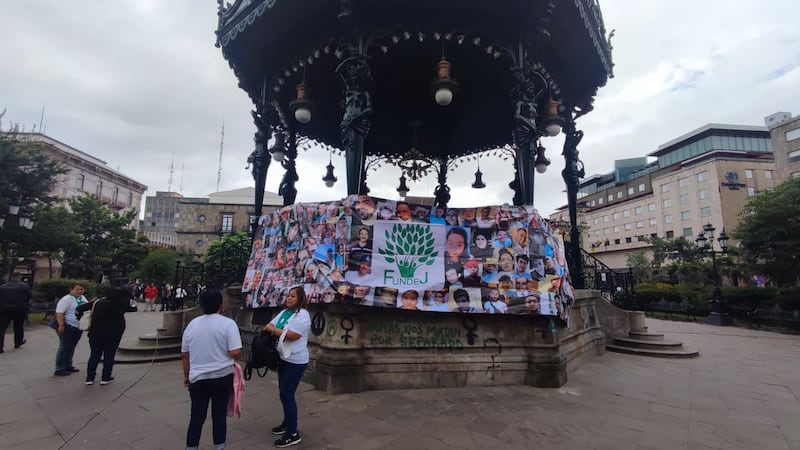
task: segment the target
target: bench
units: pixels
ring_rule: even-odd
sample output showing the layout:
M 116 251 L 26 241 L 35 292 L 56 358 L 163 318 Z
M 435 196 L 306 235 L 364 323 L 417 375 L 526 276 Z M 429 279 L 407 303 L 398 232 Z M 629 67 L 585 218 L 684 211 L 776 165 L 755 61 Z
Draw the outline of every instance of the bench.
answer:
M 753 327 L 760 329 L 765 325 L 778 328 L 787 329 L 795 333 L 800 332 L 800 314 L 797 312 L 777 311 L 766 309 L 756 309 L 747 313 L 746 317 Z

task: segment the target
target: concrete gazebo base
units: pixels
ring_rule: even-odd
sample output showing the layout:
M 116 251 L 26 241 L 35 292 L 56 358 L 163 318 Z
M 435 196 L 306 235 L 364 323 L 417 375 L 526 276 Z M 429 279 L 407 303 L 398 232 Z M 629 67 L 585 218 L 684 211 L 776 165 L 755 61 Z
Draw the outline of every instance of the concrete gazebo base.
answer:
M 512 385 L 530 385 L 540 387 L 559 387 L 567 381 L 568 374 L 586 358 L 605 352 L 605 335 L 597 319 L 596 302 L 603 302 L 596 291 L 576 291 L 577 300 L 572 308 L 569 326 L 555 319 L 531 316 L 418 312 L 347 305 L 310 305 L 308 309 L 312 318 L 312 335 L 308 341 L 311 358 L 307 380 L 319 390 L 334 394 L 390 389 Z M 237 316 L 245 341 L 249 341 L 255 326 L 266 324 L 277 311 L 270 309 L 244 309 Z

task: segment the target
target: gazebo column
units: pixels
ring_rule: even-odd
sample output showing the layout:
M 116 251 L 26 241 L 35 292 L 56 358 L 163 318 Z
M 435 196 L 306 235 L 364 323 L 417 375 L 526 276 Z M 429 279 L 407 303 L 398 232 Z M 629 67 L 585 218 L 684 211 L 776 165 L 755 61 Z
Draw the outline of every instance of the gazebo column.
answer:
M 540 98 L 548 86 L 540 86 L 541 82 L 537 83 L 541 77 L 530 67 L 525 67 L 514 71 L 518 83 L 512 90 L 512 100 L 514 107 L 514 125 L 513 134 L 515 149 L 516 176 L 514 186 L 516 191 L 514 196 L 515 204 L 534 205 L 534 163 L 533 158 L 536 142 L 539 136 L 537 125 L 538 114 L 537 107 Z
M 263 214 L 263 201 L 265 189 L 266 175 L 271 162 L 271 158 L 267 149 L 267 144 L 272 135 L 272 130 L 264 119 L 261 113 L 254 111 L 252 113 L 257 130 L 254 136 L 255 149 L 247 158 L 248 165 L 252 165 L 251 173 L 255 182 L 255 193 L 254 214 L 257 219 Z M 257 220 L 251 224 L 251 236 L 254 236 L 257 226 Z
M 447 183 L 448 157 L 439 160 L 439 167 L 437 173 L 437 178 L 438 184 L 434 191 L 434 198 L 435 196 L 434 205 L 437 207 L 445 208 L 446 209 L 450 199 L 451 198 L 449 186 L 445 183 Z
M 366 193 L 365 170 L 365 141 L 370 129 L 372 109 L 370 88 L 372 83 L 371 72 L 365 56 L 360 55 L 350 57 L 345 60 L 337 67 L 336 72 L 339 77 L 343 87 L 345 109 L 340 127 L 342 147 L 345 151 L 347 183 L 347 194 L 353 194 Z
M 582 163 L 579 159 L 579 153 L 577 148 L 583 136 L 583 131 L 576 129 L 574 117 L 566 117 L 564 129 L 565 139 L 563 154 L 565 161 L 565 168 L 562 172 L 562 176 L 566 184 L 570 222 L 570 249 L 569 253 L 570 257 L 569 266 L 573 286 L 577 288 L 585 288 L 582 269 L 582 260 L 577 212 L 577 195 L 580 184 L 580 180 L 585 174 Z
M 294 204 L 297 195 L 297 191 L 295 184 L 299 179 L 296 169 L 297 145 L 297 136 L 295 127 L 289 128 L 288 147 L 286 150 L 286 156 L 281 164 L 285 170 L 285 172 L 279 187 L 279 193 L 283 198 L 284 202 L 284 206 Z

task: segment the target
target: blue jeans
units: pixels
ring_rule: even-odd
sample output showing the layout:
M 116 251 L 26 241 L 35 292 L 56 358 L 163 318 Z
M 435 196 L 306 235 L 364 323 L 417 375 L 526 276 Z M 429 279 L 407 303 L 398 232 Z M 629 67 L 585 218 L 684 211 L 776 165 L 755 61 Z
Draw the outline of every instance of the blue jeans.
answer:
M 59 346 L 56 354 L 55 367 L 55 371 L 62 371 L 71 369 L 74 367 L 73 362 L 74 351 L 83 333 L 79 328 L 68 325 L 65 324 L 64 332 L 59 335 Z
M 287 433 L 292 434 L 297 433 L 297 405 L 295 395 L 303 374 L 308 364 L 292 364 L 280 359 L 278 367 L 278 374 L 279 394 L 284 412 L 284 419 L 283 423 L 286 427 Z
M 207 415 L 209 400 L 211 401 L 213 442 L 215 446 L 223 445 L 226 441 L 226 426 L 228 399 L 233 387 L 233 373 L 224 377 L 197 381 L 189 384 L 189 392 L 191 400 L 191 414 L 189 427 L 187 433 L 186 444 L 187 448 L 196 448 L 199 444 L 202 428 Z
M 96 374 L 96 370 L 102 355 L 103 361 L 102 380 L 107 381 L 111 379 L 114 362 L 115 354 L 121 340 L 122 334 L 109 335 L 105 334 L 99 334 L 94 332 L 88 336 L 91 351 L 87 366 L 86 380 L 94 381 Z

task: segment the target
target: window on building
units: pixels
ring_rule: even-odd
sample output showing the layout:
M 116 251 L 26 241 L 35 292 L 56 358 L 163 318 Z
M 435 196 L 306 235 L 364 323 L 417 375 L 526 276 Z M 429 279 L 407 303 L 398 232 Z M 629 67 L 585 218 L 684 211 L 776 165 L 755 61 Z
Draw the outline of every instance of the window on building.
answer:
M 602 205 L 604 202 L 604 200 L 601 196 L 597 201 L 598 205 Z
M 670 191 L 670 186 L 669 184 L 665 184 L 661 186 L 661 191 L 662 193 L 666 193 Z
M 700 209 L 701 213 L 701 217 L 710 217 L 711 215 L 711 207 L 704 207 Z
M 703 182 L 708 180 L 709 176 L 707 171 L 704 171 L 697 174 L 697 178 L 698 182 Z
M 745 169 L 745 177 L 748 179 L 752 179 L 753 177 L 753 170 L 749 169 Z
M 626 223 L 625 225 L 624 223 L 624 228 L 626 231 L 630 231 L 632 228 L 632 224 L 630 223 Z
M 632 243 L 632 237 L 626 237 L 625 240 L 626 243 Z
M 624 210 L 623 213 L 623 217 L 630 217 L 631 213 L 631 210 Z
M 624 194 L 622 191 L 618 191 L 617 194 L 617 199 L 622 199 Z
M 129 192 L 128 197 L 128 206 L 131 207 L 133 206 L 133 193 L 131 192 Z
M 619 219 L 620 218 L 620 214 L 618 212 L 614 212 L 612 216 L 615 221 Z
M 233 231 L 233 223 L 234 215 L 230 213 L 224 213 L 222 216 L 222 221 L 221 232 L 225 233 L 229 233 Z
M 655 203 L 652 203 L 648 204 L 648 211 L 650 211 L 651 212 L 656 210 L 656 205 Z
M 608 215 L 604 215 L 603 218 L 603 222 L 605 223 L 609 222 L 609 217 Z
M 683 221 L 686 221 L 691 219 L 691 215 L 690 211 L 682 211 L 681 213 L 681 217 Z
M 638 189 L 639 192 L 644 192 L 645 190 L 645 185 L 646 184 L 643 183 L 639 184 Z
M 674 231 L 670 231 L 672 230 L 665 232 L 665 237 L 668 239 L 673 239 L 674 237 Z
M 651 233 L 650 236 L 652 238 L 656 238 L 658 236 L 657 233 Z
M 691 227 L 688 227 L 683 229 L 683 236 L 687 238 L 692 238 L 693 236 L 693 232 Z
M 800 172 L 793 172 L 792 174 L 791 172 L 791 176 L 792 178 L 796 178 L 800 177 Z
M 664 216 L 664 222 L 665 224 L 669 224 L 672 223 L 672 215 L 668 215 L 670 214 Z
M 671 207 L 671 200 L 669 199 L 664 199 L 662 203 L 663 208 L 667 208 Z
M 689 178 L 687 177 L 683 178 L 682 177 L 679 181 L 679 187 L 688 187 L 689 185 Z
M 610 228 L 606 228 L 603 230 L 603 234 L 605 235 L 609 235 L 611 234 L 611 230 Z
M 613 230 L 615 234 L 616 233 L 619 233 L 621 231 L 620 226 L 614 226 Z
M 102 181 L 98 181 L 97 185 L 96 186 L 96 190 L 95 194 L 99 199 L 102 195 L 102 191 L 103 185 Z
M 635 208 L 635 213 L 636 215 L 640 215 L 643 214 L 643 207 L 640 206 Z
M 800 160 L 800 150 L 796 150 L 794 151 L 793 151 L 788 154 L 789 160 L 791 162 L 795 162 L 799 160 Z
M 619 245 L 620 243 L 620 239 L 615 239 L 614 242 L 615 245 Z
M 612 195 L 614 194 L 609 194 L 608 196 L 608 200 L 609 202 L 613 201 L 614 196 Z
M 595 217 L 593 221 L 594 224 L 596 225 L 600 223 L 600 219 L 599 217 Z
M 633 195 L 635 190 L 634 191 L 634 187 L 628 187 L 627 191 L 628 195 Z
M 773 174 L 771 170 L 764 170 L 764 177 L 769 180 L 773 179 Z
M 747 193 L 748 197 L 752 197 L 756 195 L 756 191 L 755 187 L 747 187 Z
M 689 196 L 688 194 L 684 194 L 680 196 L 680 204 L 684 205 L 689 203 Z
M 710 191 L 707 189 L 703 190 L 700 190 L 699 193 L 699 199 L 701 199 L 701 200 L 709 198 L 710 194 Z
M 78 186 L 81 191 L 83 191 L 85 188 L 85 175 L 83 174 L 79 174 L 78 177 Z
M 656 226 L 657 224 L 657 219 L 655 218 L 651 218 L 650 221 L 650 225 L 652 226 Z
M 785 132 L 786 141 L 789 141 L 800 138 L 800 128 L 792 130 Z
M 639 228 L 643 228 L 644 226 L 644 221 L 637 221 L 636 223 L 636 227 Z
M 600 230 L 595 230 L 595 236 L 600 236 Z
M 118 199 L 119 193 L 119 188 L 115 188 L 113 195 L 112 201 L 115 205 L 116 204 Z

